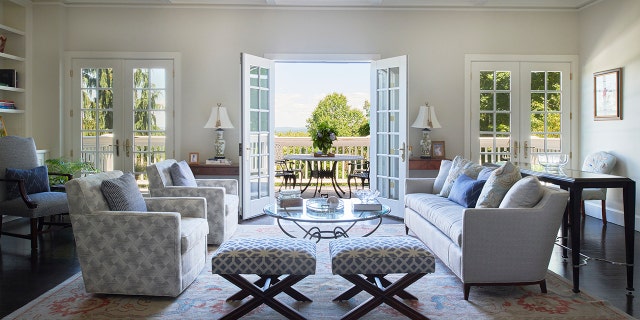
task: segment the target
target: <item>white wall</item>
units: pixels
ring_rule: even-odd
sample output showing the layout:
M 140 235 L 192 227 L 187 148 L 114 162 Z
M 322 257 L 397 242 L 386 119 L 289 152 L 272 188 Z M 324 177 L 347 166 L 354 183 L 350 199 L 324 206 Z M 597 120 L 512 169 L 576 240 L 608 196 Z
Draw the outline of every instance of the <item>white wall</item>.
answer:
M 581 81 L 580 128 L 580 159 L 584 159 L 587 154 L 601 150 L 613 153 L 618 158 L 613 174 L 629 177 L 637 182 L 640 180 L 640 0 L 608 0 L 587 8 L 579 13 L 579 33 Z M 593 121 L 593 73 L 622 66 L 622 121 Z M 622 225 L 622 193 L 620 189 L 609 190 L 607 204 L 609 210 L 607 219 Z M 589 214 L 600 218 L 600 206 L 587 208 Z M 640 231 L 640 221 L 636 218 L 636 228 Z M 636 204 L 636 217 L 640 211 Z
M 202 157 L 211 156 L 214 133 L 210 130 L 202 128 L 212 106 L 218 101 L 227 106 L 236 129 L 224 130 L 228 156 L 236 162 L 240 123 L 240 51 L 260 56 L 270 53 L 364 53 L 379 54 L 383 58 L 406 54 L 409 58 L 409 122 L 415 119 L 419 105 L 425 101 L 438 107 L 438 117 L 444 128 L 433 131 L 432 140 L 446 140 L 447 157 L 463 154 L 463 87 L 464 55 L 469 53 L 532 54 L 578 54 L 577 12 L 515 12 L 416 10 L 372 10 L 216 9 L 208 7 L 187 8 L 111 7 L 63 7 L 37 4 L 33 7 L 36 13 L 34 43 L 46 42 L 48 47 L 35 51 L 35 79 L 34 92 L 35 108 L 54 108 L 49 103 L 60 85 L 57 65 L 52 63 L 60 59 L 60 52 L 71 51 L 178 52 L 182 53 L 182 101 L 177 101 L 182 109 L 182 137 L 180 158 L 186 158 L 189 152 L 200 152 Z M 41 148 L 46 141 L 48 149 L 59 149 L 53 136 L 60 130 L 45 119 L 37 121 L 33 135 L 38 139 Z M 420 134 L 419 129 L 409 129 L 410 143 L 418 151 Z M 55 43 L 59 48 L 50 48 L 51 39 L 64 39 Z M 55 25 L 62 20 L 66 21 L 61 31 Z

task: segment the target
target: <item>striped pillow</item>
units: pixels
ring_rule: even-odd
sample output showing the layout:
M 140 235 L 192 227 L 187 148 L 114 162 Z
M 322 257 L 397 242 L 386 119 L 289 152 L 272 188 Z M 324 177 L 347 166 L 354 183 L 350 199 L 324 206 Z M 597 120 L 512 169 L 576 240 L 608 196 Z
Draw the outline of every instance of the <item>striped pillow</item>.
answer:
M 111 211 L 139 211 L 146 212 L 147 210 L 146 204 L 132 173 L 126 173 L 117 178 L 102 181 L 101 186 L 101 190 Z

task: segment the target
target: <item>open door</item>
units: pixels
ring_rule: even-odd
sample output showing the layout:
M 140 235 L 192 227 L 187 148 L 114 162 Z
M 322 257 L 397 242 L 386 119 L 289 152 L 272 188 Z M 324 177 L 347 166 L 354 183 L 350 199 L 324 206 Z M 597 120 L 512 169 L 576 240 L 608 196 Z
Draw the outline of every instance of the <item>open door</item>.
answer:
M 370 149 L 370 172 L 371 186 L 380 192 L 381 202 L 391 207 L 391 215 L 402 218 L 404 214 L 404 206 L 405 182 L 407 171 L 406 135 L 407 131 L 407 55 L 372 62 L 371 83 L 371 93 L 370 126 L 371 130 Z
M 246 219 L 263 214 L 263 208 L 274 200 L 274 149 L 274 103 L 275 99 L 274 82 L 274 61 L 242 53 L 242 120 L 241 169 L 242 205 L 242 218 Z

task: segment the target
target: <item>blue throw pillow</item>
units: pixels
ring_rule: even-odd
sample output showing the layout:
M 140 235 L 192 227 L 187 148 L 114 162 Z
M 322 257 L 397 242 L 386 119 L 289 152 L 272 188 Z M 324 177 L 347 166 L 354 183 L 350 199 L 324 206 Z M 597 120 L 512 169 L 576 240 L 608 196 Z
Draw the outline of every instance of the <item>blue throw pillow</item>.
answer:
M 453 185 L 448 198 L 453 201 L 465 207 L 470 208 L 474 208 L 479 197 L 484 185 L 487 180 L 476 180 L 462 173 L 456 180 Z
M 113 179 L 103 180 L 101 184 L 101 190 L 111 211 L 140 211 L 145 212 L 147 211 L 146 204 L 137 184 L 134 176 L 130 173 L 126 173 L 121 176 Z
M 6 168 L 5 175 L 5 179 L 24 179 L 26 192 L 28 194 L 32 194 L 50 191 L 48 176 L 48 170 L 46 166 L 41 166 L 31 169 L 20 169 Z M 7 199 L 14 199 L 20 197 L 19 183 L 15 182 L 6 182 L 7 192 Z
M 188 164 L 184 160 L 179 162 L 172 164 L 169 170 L 174 186 L 182 186 L 197 187 L 197 183 L 195 178 Z

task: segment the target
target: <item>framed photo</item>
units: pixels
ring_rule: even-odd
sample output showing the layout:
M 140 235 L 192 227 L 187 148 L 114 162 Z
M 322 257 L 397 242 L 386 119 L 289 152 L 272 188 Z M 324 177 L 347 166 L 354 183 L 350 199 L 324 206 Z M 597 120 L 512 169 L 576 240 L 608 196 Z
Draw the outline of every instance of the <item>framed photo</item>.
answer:
M 190 154 L 189 152 L 189 158 L 188 163 L 191 164 L 198 164 L 199 162 L 199 153 L 195 152 L 191 152 Z
M 0 137 L 8 136 L 5 124 L 2 116 L 0 116 Z
M 622 98 L 621 85 L 621 76 L 622 68 L 613 69 L 594 73 L 594 120 L 621 120 L 621 102 Z
M 443 141 L 432 141 L 432 158 L 435 159 L 444 159 L 445 157 L 445 142 Z

